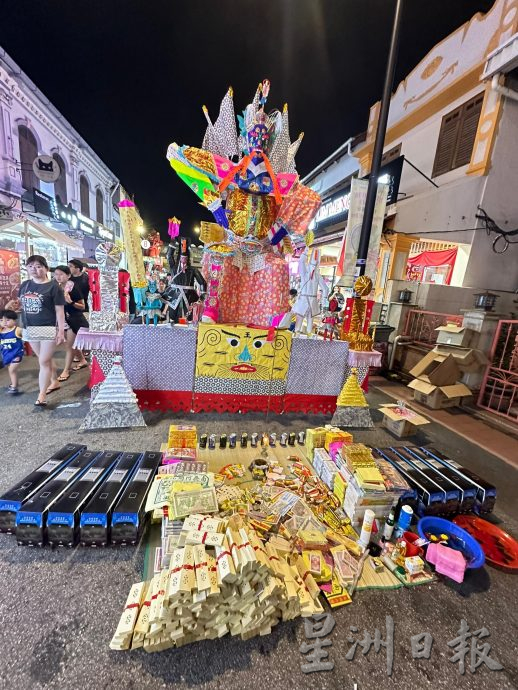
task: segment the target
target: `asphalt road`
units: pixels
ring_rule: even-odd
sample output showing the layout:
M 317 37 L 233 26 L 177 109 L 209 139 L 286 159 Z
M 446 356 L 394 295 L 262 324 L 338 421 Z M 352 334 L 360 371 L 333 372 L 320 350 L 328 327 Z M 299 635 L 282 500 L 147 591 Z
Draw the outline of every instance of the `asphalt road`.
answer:
M 112 652 L 108 645 L 116 626 L 130 585 L 141 578 L 144 548 L 55 550 L 18 547 L 12 536 L 0 535 L 0 574 L 3 592 L 0 604 L 0 687 L 15 690 L 64 690 L 118 688 L 141 690 L 172 687 L 226 690 L 236 688 L 330 689 L 357 690 L 441 688 L 504 690 L 518 687 L 518 665 L 516 654 L 518 596 L 515 577 L 488 567 L 469 574 L 462 586 L 443 581 L 411 589 L 357 592 L 351 605 L 333 612 L 336 624 L 328 638 L 333 643 L 328 649 L 334 670 L 305 674 L 300 667 L 306 661 L 299 649 L 306 639 L 303 620 L 278 625 L 271 635 L 244 642 L 228 637 L 151 655 L 142 652 Z M 21 373 L 22 394 L 14 398 L 0 393 L 0 456 L 2 460 L 0 494 L 67 442 L 83 442 L 93 449 L 156 450 L 165 439 L 173 415 L 145 414 L 148 428 L 133 431 L 121 430 L 78 434 L 78 428 L 87 411 L 86 371 L 75 374 L 52 398 L 47 411 L 33 408 L 36 393 L 34 361 L 26 360 Z M 429 424 L 425 433 L 410 441 L 433 444 L 494 481 L 499 491 L 495 518 L 518 536 L 516 505 L 517 471 L 435 424 Z M 324 421 L 321 417 L 275 416 L 266 421 L 261 415 L 231 416 L 206 414 L 187 417 L 203 432 L 260 431 L 297 431 Z M 354 639 L 362 640 L 365 629 L 373 636 L 377 627 L 385 641 L 386 616 L 391 616 L 395 624 L 393 674 L 387 675 L 386 648 L 363 655 L 359 646 L 352 661 L 345 658 L 352 645 L 350 625 L 358 629 Z M 450 660 L 456 651 L 447 644 L 457 636 L 463 617 L 473 632 L 485 627 L 491 636 L 482 640 L 468 637 L 465 675 L 459 673 L 459 664 Z M 493 646 L 490 653 L 505 669 L 492 672 L 484 663 L 471 674 L 471 640 L 480 647 L 487 642 Z M 379 416 L 376 430 L 355 432 L 355 439 L 382 446 L 402 444 L 379 427 Z M 430 658 L 412 659 L 411 637 L 427 631 L 434 638 Z M 374 390 L 368 396 L 373 407 L 386 399 Z M 6 371 L 0 371 L 0 389 L 8 385 Z

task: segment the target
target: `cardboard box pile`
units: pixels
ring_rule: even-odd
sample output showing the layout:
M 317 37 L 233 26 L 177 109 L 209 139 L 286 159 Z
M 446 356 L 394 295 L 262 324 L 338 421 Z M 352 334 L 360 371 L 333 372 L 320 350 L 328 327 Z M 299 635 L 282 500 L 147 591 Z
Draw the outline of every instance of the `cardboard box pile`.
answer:
M 185 545 L 174 550 L 169 567 L 163 569 L 149 581 L 135 584 L 131 589 L 110 647 L 116 650 L 125 650 L 143 647 L 146 652 L 160 651 L 199 640 L 219 638 L 226 634 L 239 635 L 245 640 L 258 635 L 267 635 L 280 620 L 289 620 L 299 616 L 310 616 L 324 611 L 318 599 L 320 590 L 302 558 L 296 554 L 288 561 L 289 554 L 278 550 L 269 543 L 263 542 L 252 528 L 246 527 L 237 517 L 228 520 L 212 517 L 202 520 L 201 529 L 195 529 L 200 523 L 200 516 L 191 516 L 184 521 Z
M 433 409 L 438 409 L 460 405 L 463 398 L 473 395 L 471 391 L 465 384 L 459 382 L 460 376 L 460 369 L 454 356 L 450 353 L 443 355 L 433 351 L 424 356 L 410 372 L 411 376 L 416 377 L 407 385 L 414 390 L 414 400 Z
M 448 322 L 445 326 L 442 326 L 435 329 L 438 333 L 437 344 L 451 345 L 465 348 L 469 348 L 474 342 L 478 335 L 477 332 L 463 326 Z

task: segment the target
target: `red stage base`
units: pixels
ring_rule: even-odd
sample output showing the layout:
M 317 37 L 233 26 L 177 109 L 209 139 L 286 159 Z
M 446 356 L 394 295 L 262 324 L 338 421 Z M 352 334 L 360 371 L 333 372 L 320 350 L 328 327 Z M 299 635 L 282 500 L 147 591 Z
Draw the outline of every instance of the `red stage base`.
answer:
M 304 414 L 332 415 L 336 408 L 336 396 L 323 396 L 288 394 L 281 396 L 240 395 L 203 393 L 194 393 L 190 391 L 135 390 L 141 409 L 181 412 L 196 412 L 240 413 L 255 412 L 281 414 L 299 413 Z

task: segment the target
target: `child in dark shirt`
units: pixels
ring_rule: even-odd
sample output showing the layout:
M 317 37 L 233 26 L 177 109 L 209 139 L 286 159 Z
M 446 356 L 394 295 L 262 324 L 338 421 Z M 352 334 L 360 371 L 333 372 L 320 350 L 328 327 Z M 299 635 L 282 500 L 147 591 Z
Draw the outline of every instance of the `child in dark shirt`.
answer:
M 17 325 L 17 313 L 11 310 L 5 310 L 0 313 L 0 347 L 4 366 L 6 366 L 9 372 L 10 382 L 7 392 L 11 394 L 18 394 L 18 375 L 17 371 L 23 358 L 24 350 L 23 342 L 21 337 L 22 331 Z

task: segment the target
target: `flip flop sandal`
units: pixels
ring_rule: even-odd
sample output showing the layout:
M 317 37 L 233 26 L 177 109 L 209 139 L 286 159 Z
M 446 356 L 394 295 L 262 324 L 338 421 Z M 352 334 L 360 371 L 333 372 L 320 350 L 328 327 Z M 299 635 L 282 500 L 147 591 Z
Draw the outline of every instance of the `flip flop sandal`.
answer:
M 60 390 L 60 386 L 56 387 L 47 389 L 46 394 L 47 395 L 48 395 L 56 391 Z
M 88 363 L 84 363 L 72 368 L 73 371 L 80 371 L 80 370 L 88 367 L 89 366 Z
M 47 407 L 47 402 L 45 401 L 41 401 L 37 400 L 34 404 L 34 406 L 39 407 Z
M 58 382 L 65 382 L 70 378 L 70 374 L 69 374 L 65 376 L 62 374 L 57 378 Z

